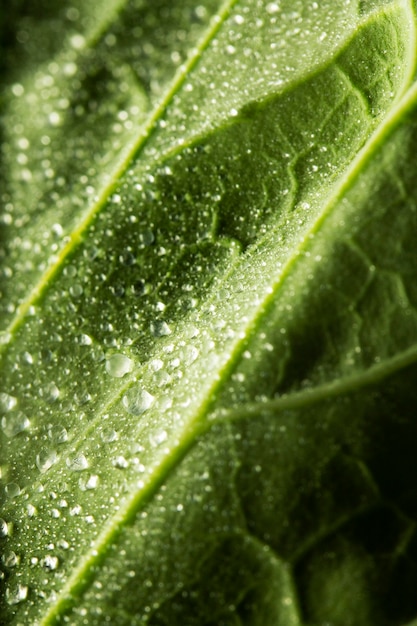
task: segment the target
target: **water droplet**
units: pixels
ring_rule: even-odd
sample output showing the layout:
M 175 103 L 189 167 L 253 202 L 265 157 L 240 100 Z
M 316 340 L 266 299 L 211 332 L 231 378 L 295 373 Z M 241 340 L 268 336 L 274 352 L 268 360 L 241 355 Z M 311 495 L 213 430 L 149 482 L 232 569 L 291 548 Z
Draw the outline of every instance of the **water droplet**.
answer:
M 20 411 L 16 411 L 2 418 L 1 422 L 1 426 L 4 433 L 9 439 L 28 429 L 30 425 L 30 422 L 26 415 Z
M 92 338 L 89 335 L 85 334 L 81 334 L 78 339 L 78 343 L 81 345 L 87 346 L 92 344 L 93 342 Z
M 42 474 L 46 472 L 57 462 L 58 458 L 56 451 L 52 449 L 42 449 L 36 456 L 35 462 L 37 467 Z
M 48 436 L 54 444 L 58 445 L 64 443 L 68 441 L 68 434 L 67 429 L 62 426 L 58 424 L 49 427 L 48 432 Z
M 17 483 L 11 482 L 12 483 L 8 483 L 5 487 L 5 493 L 8 498 L 12 499 L 20 495 L 21 491 L 20 487 Z
M 88 468 L 89 464 L 87 459 L 84 454 L 76 454 L 72 455 L 66 459 L 66 464 L 69 469 L 73 471 L 82 471 Z
M 17 398 L 6 393 L 2 392 L 0 394 L 0 411 L 4 413 L 6 413 L 14 409 L 17 404 Z
M 113 460 L 113 466 L 120 469 L 126 469 L 129 465 L 129 463 L 124 456 L 120 455 Z
M 31 504 L 28 504 L 27 507 L 27 514 L 30 518 L 35 516 L 37 512 L 37 510 L 35 506 Z
M 44 398 L 46 402 L 51 403 L 55 402 L 59 397 L 60 393 L 60 392 L 58 388 L 55 383 L 52 382 L 39 389 L 39 395 L 43 398 Z
M 120 378 L 131 372 L 133 368 L 134 363 L 131 359 L 124 355 L 116 353 L 110 356 L 106 361 L 106 371 L 110 376 Z
M 164 364 L 162 360 L 160 359 L 155 359 L 151 361 L 150 360 L 149 366 L 152 371 L 156 372 L 162 369 L 162 368 Z
M 271 2 L 266 5 L 266 9 L 267 13 L 271 14 L 275 14 L 276 13 L 280 10 L 279 3 L 275 2 Z
M 159 337 L 166 336 L 170 335 L 172 332 L 170 328 L 167 323 L 163 320 L 154 320 L 150 325 L 150 329 L 153 336 L 157 338 Z
M 140 233 L 138 238 L 140 243 L 143 247 L 151 246 L 153 242 L 154 244 L 155 238 L 154 233 L 150 230 L 148 229 Z
M 140 415 L 150 408 L 153 403 L 155 398 L 149 393 L 145 390 L 139 387 L 133 387 L 127 391 L 122 400 L 123 405 L 130 414 L 135 415 Z
M 6 600 L 7 604 L 11 605 L 15 605 L 26 600 L 28 593 L 28 587 L 21 584 L 11 585 L 6 589 Z
M 48 555 L 41 560 L 41 564 L 44 569 L 48 571 L 53 571 L 57 569 L 59 565 L 59 560 L 57 556 L 49 555 Z
M 152 447 L 157 447 L 167 440 L 168 436 L 167 432 L 165 430 L 161 430 L 156 433 L 152 433 L 149 437 L 150 445 L 151 443 Z
M 85 479 L 80 479 L 79 484 L 81 490 L 84 491 L 91 490 L 95 489 L 98 485 L 99 481 L 99 477 L 96 475 L 91 475 L 87 480 Z
M 118 438 L 117 432 L 112 428 L 110 427 L 106 427 L 105 429 L 104 427 L 100 434 L 101 438 L 104 443 L 111 443 L 117 440 Z
M 13 550 L 2 555 L 2 561 L 6 568 L 13 568 L 19 563 L 20 559 Z
M 194 346 L 189 345 L 184 349 L 183 353 L 183 357 L 185 365 L 190 365 L 198 358 L 199 354 L 199 350 Z
M 3 538 L 7 537 L 9 534 L 9 526 L 7 522 L 4 519 L 0 518 L 0 539 Z
M 83 289 L 82 285 L 78 283 L 74 283 L 69 289 L 69 292 L 72 297 L 77 298 L 81 297 L 81 296 L 83 293 Z
M 158 387 L 162 387 L 168 385 L 172 380 L 172 379 L 169 373 L 164 370 L 159 370 L 161 371 L 156 372 L 154 376 L 155 383 L 156 383 Z
M 69 512 L 72 517 L 80 515 L 82 511 L 82 509 L 80 505 L 75 505 L 75 506 L 71 508 Z

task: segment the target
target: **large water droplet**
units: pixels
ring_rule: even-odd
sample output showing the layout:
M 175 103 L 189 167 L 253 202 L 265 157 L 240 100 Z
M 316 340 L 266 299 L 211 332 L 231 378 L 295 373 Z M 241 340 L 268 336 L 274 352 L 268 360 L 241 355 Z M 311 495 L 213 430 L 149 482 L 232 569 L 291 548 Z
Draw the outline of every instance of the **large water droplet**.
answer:
M 110 356 L 106 361 L 106 371 L 110 376 L 120 378 L 132 371 L 134 363 L 131 359 L 126 356 L 122 354 L 117 353 Z
M 83 491 L 93 490 L 98 486 L 99 482 L 99 477 L 96 475 L 92 475 L 85 479 L 80 479 L 79 484 L 80 489 Z
M 149 393 L 145 390 L 139 387 L 133 387 L 127 391 L 122 400 L 123 405 L 130 414 L 135 415 L 140 415 L 150 408 L 153 403 L 155 398 Z
M 67 458 L 66 463 L 69 469 L 73 471 L 82 471 L 88 468 L 89 464 L 87 459 L 84 454 L 75 454 Z
M 1 421 L 1 426 L 4 433 L 9 439 L 28 429 L 30 425 L 30 422 L 26 415 L 20 411 L 16 411 L 11 413 L 8 415 L 3 417 Z
M 118 435 L 116 431 L 112 428 L 110 427 L 106 427 L 101 431 L 100 436 L 101 438 L 104 443 L 111 443 L 117 440 L 118 439 Z
M 41 560 L 41 564 L 44 569 L 48 571 L 53 571 L 57 569 L 59 565 L 59 560 L 57 556 L 49 555 L 48 555 Z
M 48 432 L 48 436 L 54 444 L 60 444 L 64 443 L 68 441 L 68 433 L 65 427 L 58 424 L 56 424 L 49 427 Z
M 36 465 L 41 473 L 47 472 L 56 462 L 58 458 L 55 450 L 47 449 L 43 449 L 37 454 L 35 459 Z
M 162 430 L 155 433 L 152 433 L 149 438 L 150 443 L 152 447 L 157 447 L 167 440 L 168 436 L 167 432 L 164 430 Z
M 6 413 L 14 409 L 17 403 L 17 398 L 8 394 L 4 392 L 0 392 L 0 410 L 2 413 Z
M 7 537 L 9 534 L 9 528 L 8 524 L 4 519 L 0 518 L 0 539 L 3 538 Z
M 14 568 L 19 563 L 20 559 L 18 555 L 13 551 L 10 551 L 2 555 L 2 561 L 6 568 Z
M 11 585 L 6 589 L 6 602 L 10 605 L 15 605 L 26 600 L 28 593 L 28 587 L 21 584 Z
M 51 382 L 44 386 L 46 387 L 41 388 L 39 392 L 40 396 L 44 398 L 46 402 L 51 403 L 55 402 L 59 397 L 60 393 L 59 388 L 57 387 L 55 383 Z
M 5 487 L 5 493 L 8 498 L 12 499 L 18 496 L 20 496 L 19 495 L 21 491 L 20 487 L 17 483 L 11 482 L 12 483 L 8 483 Z
M 155 321 L 151 322 L 150 327 L 151 332 L 154 337 L 161 337 L 170 335 L 172 332 L 170 328 L 166 322 L 162 320 L 153 320 Z

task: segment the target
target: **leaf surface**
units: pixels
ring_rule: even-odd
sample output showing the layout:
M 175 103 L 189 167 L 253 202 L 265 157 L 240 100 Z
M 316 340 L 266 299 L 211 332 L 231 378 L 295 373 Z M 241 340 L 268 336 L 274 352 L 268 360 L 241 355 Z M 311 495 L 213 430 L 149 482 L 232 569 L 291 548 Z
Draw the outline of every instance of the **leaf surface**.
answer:
M 45 6 L 42 20 L 35 9 L 25 15 L 17 1 L 8 29 L 17 33 L 18 45 L 5 39 L 6 70 L 3 89 L 2 222 L 1 464 L 3 621 L 7 624 L 87 624 L 337 626 L 404 626 L 417 616 L 415 393 L 417 345 L 414 156 L 416 143 L 415 6 L 412 2 L 244 2 L 160 2 L 108 2 Z

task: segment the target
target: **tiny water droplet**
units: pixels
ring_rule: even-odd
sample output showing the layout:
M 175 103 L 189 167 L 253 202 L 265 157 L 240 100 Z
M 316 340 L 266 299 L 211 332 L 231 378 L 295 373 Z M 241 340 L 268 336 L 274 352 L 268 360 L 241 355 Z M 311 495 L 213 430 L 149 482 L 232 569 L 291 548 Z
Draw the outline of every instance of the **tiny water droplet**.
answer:
M 133 360 L 122 354 L 117 353 L 110 356 L 106 361 L 106 371 L 110 376 L 120 378 L 131 372 L 134 364 Z
M 128 412 L 129 413 L 137 416 L 142 414 L 151 407 L 153 403 L 155 398 L 149 393 L 145 390 L 139 387 L 133 387 L 129 389 L 123 397 L 122 400 L 123 405 Z

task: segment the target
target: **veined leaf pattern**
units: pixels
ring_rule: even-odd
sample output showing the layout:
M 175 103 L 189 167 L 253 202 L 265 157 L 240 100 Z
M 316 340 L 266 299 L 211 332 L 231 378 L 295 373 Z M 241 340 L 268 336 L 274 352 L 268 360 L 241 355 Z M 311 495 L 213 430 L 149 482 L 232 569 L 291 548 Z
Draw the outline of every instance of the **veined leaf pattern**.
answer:
M 182 3 L 103 1 L 65 4 L 44 3 L 43 14 L 13 2 L 9 24 L 1 23 L 4 40 L 2 191 L 1 363 L 1 549 L 2 619 L 5 624 L 271 625 L 278 626 L 406 626 L 417 616 L 416 465 L 415 383 L 417 348 L 416 232 L 415 149 L 416 141 L 415 2 L 214 1 Z

